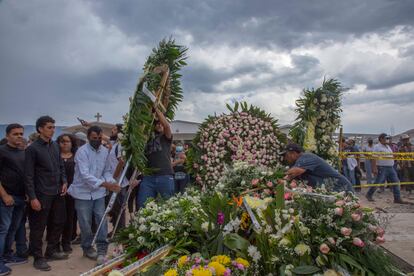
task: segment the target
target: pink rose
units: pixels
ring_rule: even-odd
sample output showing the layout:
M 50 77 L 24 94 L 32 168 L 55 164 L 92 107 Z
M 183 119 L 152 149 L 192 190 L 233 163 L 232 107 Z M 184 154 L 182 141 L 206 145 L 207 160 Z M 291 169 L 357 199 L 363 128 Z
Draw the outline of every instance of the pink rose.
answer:
M 292 188 L 296 188 L 297 186 L 297 185 L 296 181 L 291 181 L 290 186 Z
M 361 220 L 361 215 L 357 213 L 353 213 L 351 216 L 353 220 L 353 221 L 357 222 Z
M 271 193 L 271 190 L 269 189 L 264 189 L 264 193 L 268 195 L 272 194 Z
M 253 186 L 257 186 L 259 182 L 259 179 L 253 179 L 251 182 L 251 183 Z
M 339 207 L 344 205 L 345 203 L 345 201 L 343 200 L 338 200 L 340 201 L 336 201 L 335 204 L 335 205 Z
M 352 229 L 346 227 L 342 227 L 341 230 L 341 234 L 345 236 L 350 236 L 351 232 L 352 234 Z
M 268 181 L 266 185 L 268 186 L 266 187 L 272 188 L 273 187 L 273 183 L 270 181 Z
M 335 209 L 335 214 L 339 216 L 342 216 L 343 214 L 343 208 L 338 208 L 340 207 L 336 208 Z
M 330 244 L 332 245 L 336 245 L 336 242 L 334 238 L 330 237 L 327 238 L 329 239 L 327 239 Z
M 319 248 L 322 253 L 325 254 L 329 253 L 330 249 L 328 245 L 324 243 L 320 245 L 320 248 Z
M 378 236 L 377 235 L 376 240 L 375 242 L 378 244 L 381 244 L 385 242 L 385 240 L 384 236 Z
M 368 227 L 370 231 L 375 232 L 377 231 L 377 226 L 371 224 L 370 223 Z
M 364 247 L 365 245 L 365 243 L 359 238 L 355 237 L 353 240 L 353 244 L 356 246 L 360 247 Z

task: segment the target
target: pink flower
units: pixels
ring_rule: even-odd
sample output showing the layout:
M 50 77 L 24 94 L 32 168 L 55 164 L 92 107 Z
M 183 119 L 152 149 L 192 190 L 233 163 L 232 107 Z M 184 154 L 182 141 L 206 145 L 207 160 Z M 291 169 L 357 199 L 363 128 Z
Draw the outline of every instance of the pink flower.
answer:
M 352 229 L 346 227 L 342 227 L 341 230 L 341 234 L 345 236 L 350 236 L 351 232 L 352 234 Z
M 291 181 L 290 186 L 292 188 L 296 188 L 297 186 L 297 185 L 296 181 Z
M 375 242 L 378 244 L 381 244 L 385 242 L 385 240 L 384 236 L 378 236 L 377 235 L 376 240 Z
M 353 213 L 351 216 L 354 222 L 355 221 L 356 222 L 361 220 L 361 215 L 357 213 Z
M 219 211 L 217 218 L 217 224 L 222 225 L 224 222 L 224 213 L 220 212 Z
M 320 246 L 320 248 L 319 248 L 322 253 L 325 254 L 329 253 L 330 249 L 328 245 L 324 243 L 323 242 Z
M 376 228 L 376 232 L 379 236 L 383 236 L 385 233 L 384 229 L 380 227 L 378 227 Z
M 343 215 L 343 208 L 336 207 L 334 211 L 336 215 L 341 216 Z
M 356 246 L 360 247 L 364 247 L 365 245 L 365 243 L 359 238 L 355 237 L 353 240 L 353 244 Z
M 273 187 L 273 183 L 270 181 L 268 181 L 266 185 L 268 186 L 266 187 L 272 188 Z
M 309 187 L 306 187 L 306 189 L 308 193 L 312 193 L 313 192 L 313 188 L 311 186 L 307 186 Z
M 251 183 L 253 186 L 257 186 L 259 182 L 259 179 L 253 179 L 251 182 Z
M 335 204 L 335 205 L 339 207 L 344 205 L 345 203 L 345 201 L 343 200 L 338 200 L 340 201 L 336 201 Z
M 328 241 L 331 245 L 335 245 L 336 243 L 335 239 L 331 237 L 328 237 L 327 241 L 328 239 Z
M 224 276 L 231 276 L 231 270 L 228 268 L 227 268 L 223 275 Z
M 264 189 L 264 193 L 268 195 L 272 194 L 271 193 L 271 190 L 269 189 Z

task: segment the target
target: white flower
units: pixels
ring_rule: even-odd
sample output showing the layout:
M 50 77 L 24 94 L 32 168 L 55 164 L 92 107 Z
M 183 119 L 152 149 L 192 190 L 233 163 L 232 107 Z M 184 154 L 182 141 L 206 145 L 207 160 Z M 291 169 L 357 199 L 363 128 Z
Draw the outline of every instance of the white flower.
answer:
M 141 232 L 145 232 L 147 229 L 147 227 L 143 224 L 139 226 L 138 230 Z
M 128 236 L 129 239 L 133 239 L 134 237 L 134 236 L 131 232 Z
M 260 258 L 261 258 L 261 254 L 260 253 L 255 246 L 251 245 L 248 248 L 248 255 L 252 258 L 255 263 L 257 263 Z
M 298 244 L 294 249 L 294 250 L 297 255 L 302 256 L 306 254 L 310 254 L 311 250 L 309 246 L 305 244 L 301 243 L 302 244 Z
M 204 232 L 208 232 L 208 228 L 209 224 L 208 222 L 204 222 L 201 224 L 201 228 Z

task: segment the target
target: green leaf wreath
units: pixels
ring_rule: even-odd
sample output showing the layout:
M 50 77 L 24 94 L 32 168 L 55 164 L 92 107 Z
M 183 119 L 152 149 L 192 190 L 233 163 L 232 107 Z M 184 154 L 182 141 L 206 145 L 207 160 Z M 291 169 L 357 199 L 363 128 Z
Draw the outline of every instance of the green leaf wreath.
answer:
M 334 141 L 332 136 L 340 124 L 340 116 L 342 111 L 341 106 L 341 102 L 344 89 L 339 81 L 335 79 L 324 80 L 322 86 L 316 89 L 303 89 L 303 96 L 296 101 L 296 109 L 297 117 L 295 123 L 290 131 L 290 135 L 295 142 L 303 146 L 306 151 L 312 152 L 329 161 L 333 164 L 338 161 L 336 141 Z
M 152 110 L 154 104 L 148 95 L 143 93 L 144 85 L 151 91 L 156 91 L 160 89 L 161 75 L 157 69 L 159 66 L 167 65 L 169 69 L 169 75 L 166 86 L 163 93 L 161 102 L 165 108 L 165 117 L 171 120 L 173 119 L 178 105 L 183 99 L 183 93 L 180 80 L 181 76 L 179 72 L 185 64 L 187 48 L 176 44 L 172 37 L 169 40 L 163 39 L 157 47 L 153 49 L 144 66 L 144 76 L 140 79 L 133 97 L 130 103 L 130 111 L 125 117 L 124 138 L 122 144 L 125 150 L 127 160 L 131 159 L 132 166 L 143 172 L 148 172 L 147 166 L 147 161 L 144 154 L 146 144 L 152 132 L 154 116 Z

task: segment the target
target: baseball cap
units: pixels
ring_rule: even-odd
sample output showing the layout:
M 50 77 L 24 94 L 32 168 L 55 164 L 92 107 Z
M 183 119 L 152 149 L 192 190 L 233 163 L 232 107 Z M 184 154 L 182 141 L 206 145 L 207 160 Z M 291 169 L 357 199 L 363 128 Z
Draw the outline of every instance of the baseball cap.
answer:
M 378 139 L 382 139 L 390 137 L 385 133 L 381 133 L 378 137 Z
M 303 151 L 302 147 L 297 144 L 293 143 L 289 143 L 291 144 L 286 145 L 286 147 L 282 150 L 281 155 L 283 155 L 287 152 L 290 151 L 299 152 L 297 153 L 303 152 Z
M 401 139 L 410 139 L 410 136 L 407 134 L 402 134 L 401 137 Z

